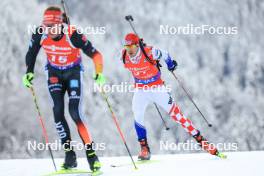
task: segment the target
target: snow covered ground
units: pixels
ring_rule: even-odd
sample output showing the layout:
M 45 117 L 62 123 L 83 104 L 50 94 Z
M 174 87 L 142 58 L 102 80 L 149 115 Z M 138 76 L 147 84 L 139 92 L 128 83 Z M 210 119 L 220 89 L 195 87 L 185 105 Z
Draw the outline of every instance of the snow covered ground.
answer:
M 196 127 L 200 129 L 209 141 L 225 143 L 236 142 L 240 151 L 253 150 L 264 150 L 264 122 L 263 118 L 264 110 L 264 34 L 264 0 L 161 0 L 157 1 L 151 0 L 146 1 L 138 0 L 67 0 L 72 24 L 76 25 L 81 28 L 89 28 L 106 27 L 106 35 L 95 35 L 87 34 L 87 37 L 104 56 L 105 66 L 104 72 L 110 85 L 115 85 L 127 82 L 132 83 L 133 79 L 130 74 L 119 61 L 117 56 L 122 47 L 122 42 L 126 33 L 131 32 L 131 28 L 123 17 L 129 14 L 133 15 L 136 29 L 148 44 L 169 51 L 172 57 L 178 61 L 179 65 L 176 73 L 183 81 L 204 114 L 214 126 L 213 130 L 208 129 L 195 108 L 166 69 L 166 65 L 163 64 L 162 75 L 166 83 L 172 86 L 172 95 L 186 116 L 193 120 Z M 1 0 L 0 13 L 1 18 L 0 29 L 0 97 L 5 100 L 0 102 L 0 158 L 48 157 L 48 152 L 29 152 L 24 144 L 28 141 L 41 141 L 42 137 L 30 91 L 23 86 L 21 79 L 25 72 L 25 58 L 31 35 L 27 28 L 42 23 L 44 9 L 55 3 L 59 5 L 60 1 L 56 0 Z M 117 132 L 103 98 L 93 91 L 93 74 L 94 70 L 92 61 L 83 54 L 85 71 L 84 100 L 83 105 L 87 123 L 95 142 L 108 144 L 104 154 L 113 156 L 125 155 L 124 147 L 119 138 L 112 138 Z M 41 51 L 36 64 L 34 84 L 40 107 L 51 141 L 56 140 L 58 136 L 54 126 L 52 104 L 49 100 L 44 69 L 46 62 L 46 55 Z M 175 141 L 186 141 L 187 135 L 180 126 L 174 125 L 164 113 L 172 132 L 164 138 L 162 125 L 154 105 L 148 107 L 145 118 L 150 145 L 153 153 L 165 154 L 156 144 L 162 140 Z M 109 99 L 120 122 L 121 127 L 129 144 L 135 142 L 134 122 L 131 104 L 133 93 L 122 93 L 116 92 L 109 94 Z M 206 25 L 217 27 L 238 27 L 238 35 L 211 35 L 207 33 L 203 35 L 189 35 L 179 34 L 172 35 L 160 34 L 160 25 L 175 27 L 184 27 L 188 25 L 193 25 L 199 27 Z M 65 115 L 72 131 L 72 139 L 80 139 L 67 109 Z M 133 147 L 130 152 L 136 153 L 139 148 Z
M 241 152 L 227 153 L 228 157 L 226 160 L 216 158 L 206 153 L 198 154 L 187 154 L 165 155 L 153 155 L 153 162 L 138 165 L 138 170 L 133 169 L 133 167 L 130 163 L 130 159 L 127 157 L 100 157 L 103 165 L 104 176 L 159 176 L 163 175 L 170 176 L 192 176 L 196 175 L 209 176 L 231 176 L 235 175 L 240 176 L 263 176 L 264 151 L 259 151 L 257 152 Z M 12 160 L 0 160 L 1 176 L 41 176 L 53 172 L 53 167 L 50 159 L 14 159 Z M 86 159 L 82 158 L 78 159 L 79 169 L 88 169 Z M 63 159 L 56 159 L 56 163 L 58 166 L 62 163 Z M 123 165 L 120 167 L 111 167 L 112 164 L 119 165 Z

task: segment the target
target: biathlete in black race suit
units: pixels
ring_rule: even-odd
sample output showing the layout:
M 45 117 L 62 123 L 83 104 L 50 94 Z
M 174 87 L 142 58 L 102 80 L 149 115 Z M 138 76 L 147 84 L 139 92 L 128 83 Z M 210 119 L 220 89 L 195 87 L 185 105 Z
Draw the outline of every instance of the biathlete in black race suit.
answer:
M 98 85 L 103 85 L 105 82 L 105 78 L 103 74 L 103 60 L 102 55 L 98 50 L 94 48 L 89 40 L 74 27 L 64 23 L 63 12 L 59 7 L 53 6 L 49 6 L 45 11 L 42 25 L 37 28 L 35 33 L 33 33 L 28 51 L 26 55 L 26 61 L 27 71 L 23 78 L 24 85 L 29 88 L 32 87 L 32 81 L 34 77 L 34 68 L 37 56 L 41 48 L 43 48 L 47 56 L 47 62 L 46 69 L 48 77 L 47 82 L 50 95 L 53 101 L 53 111 L 56 128 L 65 151 L 65 160 L 63 166 L 65 169 L 77 167 L 76 155 L 70 144 L 72 139 L 71 138 L 69 127 L 64 115 L 64 96 L 67 91 L 69 98 L 69 112 L 77 127 L 78 131 L 86 150 L 86 154 L 90 168 L 93 172 L 98 171 L 102 167 L 93 148 L 93 142 L 88 129 L 84 121 L 84 117 L 81 110 L 83 74 L 81 51 L 91 58 L 94 64 L 96 73 L 95 80 Z M 43 32 L 45 29 L 47 32 Z

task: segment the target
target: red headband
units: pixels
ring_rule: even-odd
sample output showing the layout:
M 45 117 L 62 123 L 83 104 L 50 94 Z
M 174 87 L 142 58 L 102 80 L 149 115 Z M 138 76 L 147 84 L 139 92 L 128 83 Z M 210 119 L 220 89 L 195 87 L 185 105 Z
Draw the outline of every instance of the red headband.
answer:
M 48 10 L 44 12 L 44 17 L 43 22 L 44 26 L 46 24 L 61 24 L 63 21 L 62 16 L 62 12 L 60 11 L 50 10 Z
M 130 33 L 126 35 L 125 38 L 125 45 L 129 45 L 138 44 L 139 43 L 139 39 L 137 35 L 133 33 Z

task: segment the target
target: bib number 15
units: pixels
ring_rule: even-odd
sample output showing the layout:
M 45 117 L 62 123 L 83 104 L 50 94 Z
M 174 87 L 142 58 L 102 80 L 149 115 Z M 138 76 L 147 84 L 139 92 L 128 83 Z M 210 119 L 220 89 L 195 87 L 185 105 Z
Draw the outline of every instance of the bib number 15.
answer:
M 57 57 L 54 55 L 51 56 L 51 61 L 56 63 L 57 62 L 62 63 L 60 64 L 65 64 L 67 61 L 68 60 L 67 56 L 59 56 Z

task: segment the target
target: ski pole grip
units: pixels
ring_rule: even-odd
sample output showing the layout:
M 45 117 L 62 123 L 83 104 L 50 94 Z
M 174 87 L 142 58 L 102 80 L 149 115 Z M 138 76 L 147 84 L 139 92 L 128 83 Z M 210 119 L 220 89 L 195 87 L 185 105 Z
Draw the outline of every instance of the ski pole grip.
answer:
M 128 15 L 124 17 L 126 18 L 125 19 L 128 21 L 133 21 L 133 19 L 132 15 Z

